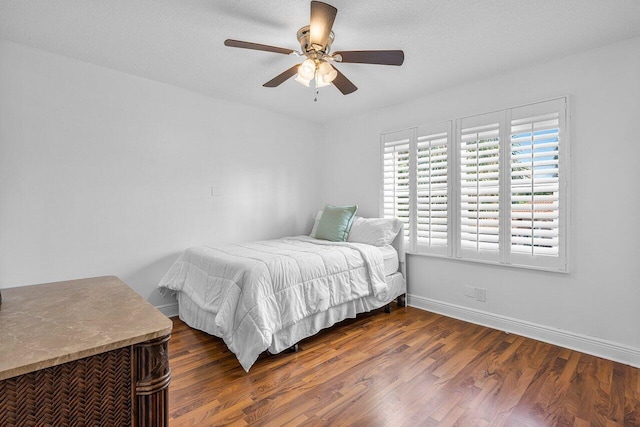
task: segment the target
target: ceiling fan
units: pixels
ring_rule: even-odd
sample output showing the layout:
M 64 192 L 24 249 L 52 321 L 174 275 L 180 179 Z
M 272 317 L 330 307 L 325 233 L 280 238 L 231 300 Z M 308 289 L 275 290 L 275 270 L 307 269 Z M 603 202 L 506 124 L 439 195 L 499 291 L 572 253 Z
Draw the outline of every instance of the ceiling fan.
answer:
M 355 92 L 358 88 L 338 70 L 332 63 L 357 63 L 401 66 L 404 60 L 404 52 L 400 50 L 382 50 L 338 51 L 332 54 L 330 49 L 334 38 L 332 28 L 337 12 L 335 7 L 319 1 L 311 1 L 310 25 L 302 27 L 296 34 L 301 48 L 300 52 L 284 48 L 230 39 L 225 40 L 224 45 L 231 47 L 257 50 L 289 55 L 293 55 L 307 58 L 300 64 L 296 64 L 263 85 L 265 87 L 276 87 L 297 74 L 296 81 L 308 87 L 312 80 L 315 84 L 316 89 L 333 84 L 342 94 L 346 95 Z

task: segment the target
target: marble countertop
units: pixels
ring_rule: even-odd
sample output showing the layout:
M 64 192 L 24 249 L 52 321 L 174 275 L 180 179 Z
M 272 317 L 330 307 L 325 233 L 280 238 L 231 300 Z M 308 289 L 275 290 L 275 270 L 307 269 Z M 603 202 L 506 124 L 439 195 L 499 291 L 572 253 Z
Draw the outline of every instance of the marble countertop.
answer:
M 172 328 L 172 322 L 154 307 L 119 279 L 113 276 L 93 278 L 2 289 L 2 301 L 0 305 L 0 380 L 12 377 L 168 335 Z

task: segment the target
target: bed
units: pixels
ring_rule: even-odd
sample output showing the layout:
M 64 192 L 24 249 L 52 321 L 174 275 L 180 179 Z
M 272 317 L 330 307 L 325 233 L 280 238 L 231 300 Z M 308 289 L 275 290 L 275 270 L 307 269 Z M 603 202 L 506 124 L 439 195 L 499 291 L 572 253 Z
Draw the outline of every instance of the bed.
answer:
M 221 338 L 247 372 L 262 352 L 279 353 L 294 346 L 300 341 L 347 318 L 352 318 L 361 313 L 384 307 L 396 299 L 403 305 L 406 284 L 403 274 L 404 259 L 402 222 L 395 220 L 383 239 L 367 236 L 336 241 L 324 240 L 315 235 L 322 210 L 318 214 L 311 236 L 296 236 L 279 239 L 209 247 L 204 246 L 187 249 L 172 266 L 159 284 L 162 294 L 175 293 L 179 304 L 179 317 L 191 327 Z M 384 220 L 376 219 L 354 218 L 352 233 L 371 229 L 357 225 Z

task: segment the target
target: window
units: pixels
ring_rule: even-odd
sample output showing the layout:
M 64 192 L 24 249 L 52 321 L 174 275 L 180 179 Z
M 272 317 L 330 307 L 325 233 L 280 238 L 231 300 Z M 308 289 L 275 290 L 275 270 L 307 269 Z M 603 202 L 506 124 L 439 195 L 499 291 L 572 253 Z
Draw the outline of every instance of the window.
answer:
M 472 258 L 499 261 L 500 202 L 500 123 L 498 114 L 491 114 L 458 120 L 460 129 L 458 138 L 459 146 L 458 166 L 459 172 L 459 199 L 458 214 L 460 226 L 458 255 L 464 258 Z
M 566 186 L 562 187 L 560 183 L 566 183 L 566 167 L 561 168 L 568 158 L 565 153 L 568 144 L 565 128 L 565 98 L 559 100 L 511 109 L 509 140 L 509 151 L 510 159 L 508 170 L 510 176 L 509 199 L 509 212 L 510 226 L 508 232 L 511 262 L 517 264 L 527 263 L 565 270 L 566 210 Z
M 415 147 L 416 157 L 416 175 L 415 179 L 416 195 L 415 245 L 416 249 L 441 254 L 448 254 L 450 229 L 448 216 L 449 196 L 449 171 L 448 162 L 449 136 L 451 132 L 451 122 L 417 128 Z
M 568 155 L 568 141 L 566 121 L 566 97 L 553 100 L 385 134 L 381 137 L 383 157 L 382 213 L 386 217 L 398 217 L 404 222 L 407 247 L 413 252 L 463 259 L 561 271 L 566 271 L 566 235 Z
M 405 240 L 411 239 L 410 216 L 410 131 L 402 131 L 391 134 L 387 134 L 383 136 L 383 207 L 383 216 L 386 218 L 399 218 L 404 224 Z

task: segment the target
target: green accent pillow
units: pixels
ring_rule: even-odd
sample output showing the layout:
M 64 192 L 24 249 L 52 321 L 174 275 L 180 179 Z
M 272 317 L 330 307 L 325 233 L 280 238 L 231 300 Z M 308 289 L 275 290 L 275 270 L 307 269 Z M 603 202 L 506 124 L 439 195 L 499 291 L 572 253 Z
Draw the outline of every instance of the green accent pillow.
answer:
M 320 239 L 338 242 L 342 242 L 346 241 L 357 210 L 357 205 L 351 206 L 338 206 L 326 205 L 319 222 L 316 231 L 315 238 Z

